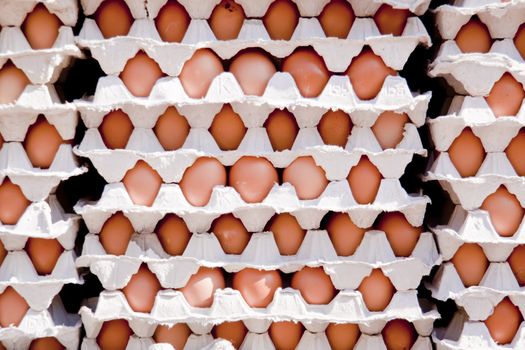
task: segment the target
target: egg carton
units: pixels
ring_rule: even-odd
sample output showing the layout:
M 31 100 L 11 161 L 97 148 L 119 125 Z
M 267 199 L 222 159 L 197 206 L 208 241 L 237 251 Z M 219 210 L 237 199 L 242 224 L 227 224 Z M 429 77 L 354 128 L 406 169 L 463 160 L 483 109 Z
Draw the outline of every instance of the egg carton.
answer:
M 41 3 L 48 9 L 50 13 L 55 14 L 66 26 L 75 26 L 78 16 L 78 5 L 76 0 L 2 0 L 0 8 L 0 25 L 4 27 L 7 26 L 21 26 L 25 19 L 28 13 L 30 13 L 37 4 Z

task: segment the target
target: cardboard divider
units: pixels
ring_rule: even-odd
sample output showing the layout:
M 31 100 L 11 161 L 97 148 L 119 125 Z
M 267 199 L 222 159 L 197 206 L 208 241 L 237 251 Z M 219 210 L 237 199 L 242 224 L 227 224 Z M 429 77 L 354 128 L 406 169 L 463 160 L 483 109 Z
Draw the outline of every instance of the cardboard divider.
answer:
M 42 3 L 47 8 L 49 12 L 55 14 L 66 26 L 73 26 L 77 23 L 79 9 L 77 0 L 2 0 L 2 10 L 0 13 L 0 26 L 20 26 L 23 22 L 27 14 L 32 11 L 37 4 Z

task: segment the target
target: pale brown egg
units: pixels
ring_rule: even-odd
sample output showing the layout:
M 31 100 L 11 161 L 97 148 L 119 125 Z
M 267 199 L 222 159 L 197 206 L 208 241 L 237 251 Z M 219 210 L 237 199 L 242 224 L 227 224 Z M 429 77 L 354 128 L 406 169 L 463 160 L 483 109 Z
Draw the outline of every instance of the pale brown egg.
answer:
M 239 291 L 243 298 L 250 307 L 257 308 L 266 308 L 272 301 L 275 293 L 278 288 L 282 287 L 282 280 L 278 271 L 274 270 L 269 271 L 246 268 L 233 275 L 232 288 Z
M 520 110 L 522 104 L 525 97 L 525 93 L 523 85 L 519 82 L 509 73 L 505 73 L 493 86 L 489 94 L 486 98 L 487 103 L 496 117 L 507 116 L 515 116 Z
M 213 232 L 219 241 L 222 248 L 226 254 L 242 254 L 251 237 L 249 233 L 243 224 L 242 221 L 231 214 L 224 214 L 213 221 L 211 228 L 211 232 Z
M 322 267 L 304 267 L 293 275 L 291 282 L 291 288 L 298 290 L 306 302 L 314 305 L 329 304 L 335 296 L 337 292 L 332 283 L 330 276 L 326 274 Z
M 181 42 L 183 39 L 191 20 L 191 19 L 184 7 L 176 1 L 172 0 L 169 0 L 160 10 L 155 20 L 156 27 L 162 40 L 166 42 Z
M 171 151 L 176 150 L 182 147 L 190 131 L 190 127 L 188 122 L 184 116 L 180 115 L 175 107 L 168 107 L 164 113 L 160 116 L 153 130 L 163 148 L 167 151 Z
M 361 334 L 360 330 L 358 325 L 349 323 L 345 324 L 340 324 L 332 323 L 328 325 L 325 331 L 327 338 L 332 350 L 346 350 L 353 349 L 357 343 Z
M 218 40 L 232 40 L 237 38 L 244 22 L 245 16 L 243 8 L 233 0 L 222 0 L 214 9 L 208 21 L 213 32 Z
M 119 256 L 125 254 L 132 235 L 134 233 L 134 229 L 128 218 L 121 212 L 117 212 L 106 220 L 100 232 L 99 237 L 101 243 L 106 253 Z
M 515 195 L 509 192 L 504 186 L 500 186 L 497 190 L 486 198 L 482 204 L 481 209 L 488 211 L 492 225 L 498 234 L 503 237 L 509 237 L 514 235 L 520 226 L 525 212 Z
M 355 20 L 355 15 L 351 6 L 346 0 L 331 0 L 324 8 L 318 18 L 324 32 L 327 37 L 336 37 L 342 39 L 346 39 Z
M 274 322 L 270 325 L 269 332 L 270 337 L 276 350 L 295 350 L 300 341 L 304 332 L 304 328 L 302 324 L 297 322 L 287 321 L 283 321 L 281 322 Z
M 210 49 L 200 49 L 195 51 L 192 57 L 184 63 L 179 78 L 182 85 L 185 91 L 189 97 L 199 99 L 205 96 L 214 78 L 225 71 L 224 70 L 221 59 Z
M 167 343 L 172 345 L 176 349 L 183 349 L 188 339 L 192 333 L 190 329 L 186 324 L 182 323 L 178 323 L 170 327 L 169 326 L 161 325 L 157 326 L 153 338 L 156 343 Z
M 119 109 L 105 115 L 102 122 L 99 127 L 99 131 L 106 147 L 110 149 L 123 149 L 125 148 L 134 129 L 133 125 L 128 115 Z
M 274 151 L 282 151 L 287 149 L 291 149 L 293 145 L 299 130 L 299 127 L 295 119 L 294 115 L 287 110 L 276 109 L 269 115 L 264 124 L 271 144 Z
M 263 23 L 271 39 L 276 40 L 290 40 L 298 23 L 300 15 L 295 3 L 290 0 L 277 0 L 272 2 L 263 18 Z
M 235 349 L 239 349 L 243 342 L 246 335 L 248 331 L 246 327 L 242 321 L 236 321 L 234 322 L 225 322 L 215 326 L 212 331 L 215 338 L 219 338 L 224 339 L 230 341 Z
M 43 49 L 52 48 L 58 36 L 59 30 L 62 24 L 59 18 L 55 15 L 50 13 L 44 5 L 40 3 L 27 15 L 21 27 L 22 30 L 31 47 L 36 50 Z
M 29 350 L 61 350 L 66 348 L 54 337 L 44 337 L 46 338 L 42 338 L 34 339 L 31 343 L 29 347 Z
M 516 172 L 520 176 L 525 176 L 525 129 L 521 129 L 515 137 L 511 141 L 505 150 L 506 155 L 512 166 Z
M 491 336 L 496 343 L 502 345 L 511 343 L 519 328 L 523 320 L 522 314 L 517 306 L 512 303 L 509 297 L 505 297 L 499 304 L 495 306 L 493 312 L 484 322 L 488 329 Z
M 145 97 L 149 96 L 156 82 L 165 75 L 158 64 L 144 52 L 140 51 L 132 58 L 128 60 L 123 70 L 120 74 L 120 77 L 131 94 L 138 97 Z
M 487 53 L 490 49 L 493 41 L 487 26 L 476 17 L 472 17 L 465 25 L 463 25 L 456 36 L 455 41 L 460 50 L 464 53 Z
M 182 178 L 179 184 L 183 194 L 187 201 L 194 206 L 205 206 L 209 201 L 211 197 L 214 186 L 225 186 L 227 182 L 227 175 L 225 167 L 215 158 L 207 157 L 200 157 L 190 167 L 186 169 Z
M 474 134 L 470 128 L 465 128 L 458 137 L 455 138 L 448 150 L 448 154 L 452 163 L 455 167 L 461 177 L 468 177 L 475 176 L 482 164 L 485 158 L 485 151 L 481 140 Z
M 418 241 L 423 230 L 422 226 L 415 227 L 410 224 L 403 213 L 399 212 L 386 212 L 381 215 L 375 229 L 384 231 L 393 251 L 396 256 L 407 257 L 411 255 Z
M 0 186 L 0 221 L 5 225 L 15 225 L 24 213 L 26 209 L 31 203 L 24 195 L 19 186 L 12 183 L 9 178 L 5 178 Z
M 344 148 L 346 145 L 353 126 L 352 122 L 348 114 L 340 110 L 333 111 L 329 110 L 321 118 L 317 127 L 319 133 L 322 139 L 325 144 L 339 146 Z
M 295 189 L 297 196 L 300 200 L 309 200 L 318 198 L 321 195 L 328 185 L 328 181 L 326 177 L 325 172 L 321 167 L 316 164 L 312 156 L 304 156 L 297 158 L 284 169 L 283 174 L 283 183 L 290 183 Z
M 379 115 L 371 129 L 383 150 L 384 149 L 394 148 L 402 141 L 403 137 L 405 124 L 409 122 L 408 114 L 404 113 L 398 113 L 390 111 L 385 111 Z
M 4 246 L 1 240 L 0 243 L 0 265 L 1 267 L 2 263 L 7 255 L 7 251 Z
M 369 204 L 374 202 L 378 192 L 383 177 L 377 168 L 368 158 L 369 157 L 363 155 L 357 164 L 352 167 L 347 178 L 353 197 L 358 204 Z
M 125 350 L 128 344 L 129 339 L 133 332 L 129 326 L 128 321 L 123 319 L 116 319 L 114 320 L 106 321 L 103 323 L 101 328 L 96 339 L 96 343 L 100 346 L 100 350 Z
M 55 127 L 48 122 L 43 116 L 40 116 L 35 123 L 30 126 L 26 134 L 24 142 L 24 148 L 29 159 L 34 167 L 45 169 L 50 167 L 60 146 L 64 141 Z
M 386 346 L 387 350 L 407 350 L 412 348 L 418 337 L 418 335 L 412 323 L 408 322 L 407 320 L 401 319 L 396 319 L 388 322 L 383 329 L 381 333 Z
M 375 98 L 379 93 L 386 78 L 390 75 L 394 76 L 398 73 L 391 68 L 385 65 L 381 57 L 377 55 L 369 48 L 364 48 L 358 56 L 354 57 L 349 67 L 346 72 L 350 80 L 355 93 L 360 100 L 369 100 Z
M 514 38 L 514 44 L 516 48 L 524 60 L 525 58 L 525 24 L 524 22 L 519 28 Z
M 27 240 L 25 249 L 32 262 L 35 269 L 39 275 L 50 275 L 55 267 L 57 262 L 64 250 L 63 247 L 57 239 L 48 239 L 31 237 Z
M 372 312 L 376 312 L 383 311 L 388 306 L 396 291 L 395 287 L 387 276 L 385 276 L 381 269 L 377 268 L 371 271 L 370 275 L 363 279 L 357 290 L 362 294 L 363 300 L 368 310 Z
M 348 256 L 353 255 L 361 243 L 362 240 L 367 229 L 358 227 L 353 222 L 347 213 L 332 213 L 329 217 L 326 227 L 331 241 L 338 256 Z
M 294 216 L 288 213 L 282 213 L 274 216 L 268 224 L 267 230 L 272 232 L 278 248 L 281 255 L 296 255 L 304 239 L 307 230 L 302 229 L 297 220 Z
M 229 151 L 230 150 L 236 150 L 242 142 L 247 130 L 240 116 L 232 108 L 230 104 L 225 104 L 220 111 L 214 118 L 211 126 L 209 130 L 221 150 Z
M 221 268 L 214 268 L 200 267 L 197 273 L 191 276 L 185 287 L 180 289 L 189 305 L 200 308 L 207 308 L 211 306 L 213 302 L 213 298 L 215 290 L 220 289 L 224 289 L 226 286 L 223 274 Z
M 296 49 L 292 54 L 283 59 L 281 71 L 286 72 L 291 74 L 302 96 L 308 98 L 313 98 L 319 96 L 325 87 L 330 77 L 330 73 L 326 67 L 323 59 L 317 53 L 313 48 L 302 47 Z
M 516 246 L 507 260 L 513 272 L 516 279 L 520 286 L 525 286 L 525 245 Z M 1 257 L 0 260 L 1 262 Z
M 134 20 L 130 11 L 126 3 L 122 0 L 104 0 L 95 13 L 95 20 L 103 36 L 108 39 L 114 37 L 127 35 Z
M 136 274 L 133 275 L 128 283 L 122 290 L 130 307 L 136 312 L 150 313 L 153 308 L 157 293 L 161 290 L 161 286 L 155 274 L 148 269 L 147 265 L 143 263 L 140 267 Z
M 406 25 L 407 20 L 410 14 L 410 11 L 406 9 L 398 9 L 394 8 L 387 4 L 383 4 L 376 12 L 373 17 L 376 24 L 381 34 L 386 35 L 390 34 L 396 36 L 400 36 L 403 32 Z
M 454 266 L 465 287 L 469 287 L 479 285 L 489 265 L 489 262 L 484 253 L 482 248 L 478 244 L 472 243 L 464 243 L 455 253 L 451 260 L 451 262 Z
M 145 162 L 141 160 L 139 160 L 132 169 L 127 171 L 122 181 L 133 203 L 137 205 L 152 206 L 162 185 L 162 179 L 158 173 Z
M 29 309 L 29 306 L 23 297 L 19 294 L 10 286 L 5 289 L 3 293 L 0 293 L 0 327 L 7 327 L 11 325 L 18 326 L 22 320 Z
M 229 175 L 229 185 L 233 187 L 239 194 L 244 201 L 248 203 L 258 203 L 264 200 L 274 185 L 274 184 L 279 182 L 278 173 L 268 159 L 251 156 L 245 156 L 241 158 L 231 167 Z
M 246 49 L 237 54 L 232 60 L 230 64 L 229 70 L 235 77 L 244 93 L 244 94 L 249 95 L 262 96 L 272 76 L 277 72 L 274 64 L 269 56 L 266 52 L 259 49 Z
M 30 84 L 29 80 L 23 71 L 19 69 L 13 64 L 9 61 L 0 68 L 0 104 L 5 104 L 14 103 L 20 96 L 23 92 L 26 86 Z
M 186 248 L 191 237 L 191 234 L 184 220 L 181 218 L 173 214 L 168 214 L 160 221 L 159 221 L 156 227 L 155 232 L 165 252 L 173 256 L 182 255 Z

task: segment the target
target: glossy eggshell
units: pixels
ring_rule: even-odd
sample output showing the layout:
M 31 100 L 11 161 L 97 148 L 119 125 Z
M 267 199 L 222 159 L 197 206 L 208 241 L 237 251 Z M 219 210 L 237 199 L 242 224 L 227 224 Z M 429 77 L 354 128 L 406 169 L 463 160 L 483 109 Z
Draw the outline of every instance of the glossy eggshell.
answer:
M 336 295 L 336 290 L 332 283 L 329 275 L 327 275 L 322 267 L 318 267 L 314 268 L 310 267 L 304 267 L 293 275 L 291 282 L 291 288 L 299 290 L 305 301 L 309 304 L 319 305 L 329 304 Z
M 285 58 L 282 62 L 282 72 L 286 72 L 291 74 L 302 96 L 307 98 L 311 98 L 319 96 L 328 82 L 330 75 L 330 73 L 326 67 L 323 58 L 318 55 L 312 48 L 303 48 L 305 47 L 297 49 L 290 55 Z
M 119 109 L 106 114 L 99 128 L 102 139 L 107 148 L 112 149 L 123 149 L 125 148 L 134 129 L 133 125 L 129 117 L 126 113 Z
M 451 260 L 451 261 L 464 285 L 467 287 L 479 285 L 489 265 L 489 262 L 480 246 L 474 243 L 464 243 L 455 253 Z
M 317 127 L 319 133 L 322 139 L 325 144 L 339 146 L 344 148 L 346 145 L 353 126 L 352 122 L 348 114 L 340 110 L 333 111 L 329 110 L 321 118 Z
M 408 114 L 402 112 L 402 114 L 390 111 L 385 111 L 379 115 L 371 129 L 383 150 L 384 149 L 394 148 L 403 140 L 405 124 L 409 122 Z
M 512 253 L 507 260 L 513 272 L 516 279 L 520 286 L 525 286 L 525 245 L 520 245 L 513 249 Z M 1 257 L 0 260 L 1 262 Z
M 22 26 L 22 30 L 31 47 L 36 50 L 43 49 L 52 48 L 58 36 L 59 30 L 62 24 L 59 18 L 55 15 L 50 13 L 43 4 L 38 4 L 27 16 Z
M 515 195 L 509 192 L 504 186 L 500 186 L 497 190 L 486 198 L 482 204 L 481 209 L 488 211 L 492 225 L 498 234 L 503 237 L 511 237 L 516 233 L 521 224 L 525 212 Z
M 145 97 L 149 96 L 155 84 L 164 74 L 158 64 L 144 52 L 140 51 L 133 58 L 129 59 L 120 75 L 120 77 L 124 84 L 131 94 L 138 97 Z
M 267 133 L 271 144 L 274 151 L 282 151 L 287 149 L 291 149 L 293 145 L 299 130 L 299 127 L 293 114 L 286 110 L 275 109 L 268 117 L 264 124 Z
M 271 39 L 276 40 L 290 40 L 298 23 L 300 15 L 295 3 L 290 0 L 277 0 L 272 2 L 263 18 L 263 23 Z
M 133 275 L 128 283 L 122 290 L 130 307 L 136 312 L 150 313 L 154 305 L 156 295 L 161 290 L 161 286 L 155 274 L 148 269 L 147 265 L 142 264 L 136 274 Z
M 361 243 L 362 240 L 367 229 L 361 228 L 355 225 L 347 213 L 333 213 L 328 219 L 326 229 L 336 252 L 338 256 L 348 256 L 353 255 Z
M 155 231 L 160 242 L 165 252 L 173 256 L 182 255 L 186 248 L 191 238 L 191 234 L 186 224 L 183 219 L 173 214 L 167 214 L 157 225 Z
M 212 223 L 211 230 L 215 235 L 219 241 L 222 248 L 226 254 L 242 254 L 251 237 L 241 220 L 233 216 L 233 214 L 223 214 Z
M 374 312 L 383 311 L 389 304 L 396 291 L 394 286 L 388 277 L 383 274 L 382 269 L 377 269 L 372 270 L 369 276 L 365 277 L 361 282 L 357 290 L 362 294 L 363 300 L 368 310 Z
M 268 230 L 272 232 L 278 248 L 281 255 L 296 255 L 304 239 L 306 232 L 299 224 L 296 218 L 292 215 L 288 213 L 283 213 L 275 215 L 269 223 Z
M 211 49 L 200 49 L 195 51 L 192 57 L 184 63 L 179 78 L 182 85 L 185 91 L 189 97 L 197 99 L 203 98 L 206 94 L 214 78 L 224 71 L 221 60 Z
M 222 0 L 214 9 L 208 21 L 211 29 L 218 40 L 232 40 L 237 38 L 242 26 L 244 22 L 245 16 L 243 8 L 233 0 Z
M 452 163 L 458 172 L 463 177 L 468 177 L 475 176 L 482 164 L 485 158 L 485 151 L 481 140 L 474 134 L 470 128 L 466 128 L 461 133 L 451 144 L 448 150 L 448 154 Z
M 397 9 L 392 7 L 387 4 L 383 4 L 376 12 L 373 17 L 376 24 L 381 34 L 386 35 L 390 34 L 396 36 L 400 36 L 403 32 L 406 25 L 407 20 L 410 14 L 410 11 L 406 9 Z
M 268 271 L 246 268 L 236 273 L 233 276 L 232 288 L 239 291 L 246 302 L 250 307 L 259 308 L 265 308 L 272 302 L 276 289 L 282 287 L 282 280 L 278 271 L 274 270 Z
M 46 338 L 42 338 L 34 339 L 31 343 L 29 347 L 29 350 L 61 350 L 66 348 L 54 337 L 44 337 Z
M 10 62 L 8 62 L 0 68 L 0 104 L 6 104 L 15 102 L 20 96 L 28 84 L 30 84 L 29 80 L 23 71 L 19 69 Z
M 381 333 L 386 346 L 387 350 L 403 350 L 412 349 L 412 347 L 416 341 L 418 336 L 414 327 L 411 323 L 406 320 L 402 319 L 397 319 L 390 321 L 386 324 Z
M 207 308 L 211 306 L 213 302 L 213 298 L 215 290 L 220 289 L 224 289 L 226 286 L 223 274 L 221 268 L 214 268 L 200 267 L 197 273 L 191 276 L 185 287 L 180 289 L 189 305 L 200 308 Z
M 225 186 L 227 182 L 227 175 L 225 167 L 215 158 L 205 157 L 197 159 L 190 167 L 186 169 L 182 178 L 179 184 L 184 196 L 188 202 L 194 206 L 205 206 L 209 201 L 211 197 L 214 186 Z
M 34 167 L 39 168 L 46 169 L 50 167 L 61 144 L 64 142 L 54 125 L 51 125 L 44 117 L 39 117 L 35 123 L 29 127 L 24 142 L 24 147 L 28 157 Z
M 296 159 L 285 168 L 283 172 L 283 183 L 290 183 L 295 189 L 297 195 L 300 200 L 309 200 L 318 198 L 325 190 L 329 183 L 326 177 L 325 172 L 321 167 L 316 164 L 312 156 L 303 156 Z
M 127 321 L 123 319 L 116 319 L 114 320 L 106 321 L 103 323 L 101 328 L 96 339 L 96 341 L 100 348 L 100 350 L 125 350 L 128 344 L 129 338 L 133 333 Z
M 18 326 L 22 320 L 29 309 L 29 306 L 23 297 L 19 294 L 11 287 L 9 285 L 0 295 L 0 327 L 7 327 L 10 325 Z
M 169 151 L 177 150 L 182 147 L 190 131 L 190 125 L 184 116 L 180 115 L 175 107 L 168 107 L 164 113 L 160 116 L 153 130 L 164 150 Z
M 463 25 L 456 36 L 455 41 L 460 50 L 464 53 L 488 53 L 492 45 L 492 39 L 487 26 L 476 17 L 472 17 L 470 21 Z
M 374 202 L 378 192 L 383 177 L 377 168 L 366 156 L 362 156 L 358 163 L 350 169 L 347 179 L 350 189 L 355 200 L 359 204 L 369 204 Z
M 172 326 L 172 327 L 161 325 L 157 326 L 154 333 L 153 338 L 156 343 L 167 343 L 172 345 L 176 349 L 183 349 L 189 337 L 192 333 L 190 329 L 187 325 L 183 323 L 179 323 Z
M 32 262 L 35 269 L 39 275 L 48 275 L 52 273 L 60 256 L 65 251 L 63 247 L 57 239 L 48 239 L 31 237 L 27 240 L 25 249 Z
M 134 229 L 128 218 L 121 212 L 117 212 L 106 220 L 100 232 L 99 237 L 101 243 L 106 253 L 119 256 L 125 254 L 132 235 L 134 233 Z
M 514 38 L 514 44 L 516 48 L 520 54 L 523 59 L 525 59 L 525 23 L 524 22 L 519 28 Z
M 506 297 L 495 307 L 493 312 L 484 322 L 488 329 L 491 336 L 496 343 L 502 345 L 511 343 L 519 328 L 523 320 L 522 314 L 517 306 L 512 303 L 510 299 Z
M 26 209 L 31 203 L 24 195 L 19 186 L 12 183 L 8 178 L 4 178 L 4 180 L 0 186 L 0 221 L 5 225 L 15 225 L 24 213 Z
M 410 224 L 403 213 L 399 212 L 388 212 L 382 214 L 376 226 L 376 229 L 384 231 L 393 251 L 396 256 L 407 257 L 411 255 L 418 241 L 423 230 L 422 227 L 415 227 Z
M 360 330 L 358 325 L 349 323 L 347 324 L 338 324 L 332 323 L 328 325 L 325 331 L 327 338 L 332 350 L 344 350 L 353 349 L 357 343 L 361 334 Z
M 213 329 L 214 338 L 219 338 L 227 340 L 231 342 L 235 349 L 239 349 L 248 331 L 243 322 L 241 321 L 237 321 L 235 322 L 225 322 L 215 326 Z
M 128 7 L 123 0 L 106 0 L 101 3 L 95 14 L 95 20 L 104 38 L 109 38 L 117 36 L 123 36 L 127 35 L 134 20 Z
M 209 130 L 221 150 L 229 151 L 230 150 L 236 150 L 242 142 L 247 130 L 240 116 L 232 108 L 230 104 L 225 104 L 220 111 L 214 118 L 211 126 Z
M 496 117 L 507 116 L 515 116 L 519 112 L 525 96 L 524 86 L 519 82 L 509 73 L 505 73 L 493 86 L 489 94 L 486 98 L 487 103 Z
M 274 64 L 267 53 L 261 50 L 253 49 L 248 49 L 243 51 L 242 51 L 233 58 L 230 64 L 229 70 L 235 77 L 244 93 L 244 94 L 249 95 L 262 96 L 270 80 L 276 72 L 276 69 Z
M 0 240 L 0 266 L 1 266 L 7 254 L 7 251 L 4 246 L 2 242 Z
M 233 187 L 239 194 L 244 201 L 248 203 L 258 203 L 264 200 L 274 185 L 274 184 L 279 182 L 277 171 L 267 159 L 250 156 L 245 156 L 241 158 L 231 167 L 229 177 L 229 185 Z
M 160 10 L 155 20 L 156 27 L 162 40 L 166 42 L 181 42 L 183 39 L 191 19 L 184 7 L 176 1 L 169 0 Z
M 162 184 L 162 179 L 158 173 L 145 162 L 141 160 L 139 160 L 132 169 L 127 171 L 122 181 L 133 203 L 137 205 L 152 206 L 156 198 Z
M 295 350 L 300 341 L 304 332 L 303 324 L 289 321 L 283 321 L 281 322 L 273 322 L 270 326 L 268 331 L 271 339 L 276 350 Z
M 318 19 L 324 32 L 327 37 L 336 37 L 342 39 L 346 39 L 355 20 L 355 16 L 351 6 L 346 0 L 332 0 L 324 7 Z
M 505 153 L 512 166 L 516 172 L 520 176 L 525 176 L 525 129 L 521 129 L 515 137 L 511 141 L 505 150 Z

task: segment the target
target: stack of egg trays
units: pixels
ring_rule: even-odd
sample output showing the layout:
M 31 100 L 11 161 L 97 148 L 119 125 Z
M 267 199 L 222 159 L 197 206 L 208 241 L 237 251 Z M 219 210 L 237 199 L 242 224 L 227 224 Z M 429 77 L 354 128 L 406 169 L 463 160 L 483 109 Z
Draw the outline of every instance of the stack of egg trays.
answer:
M 0 183 L 9 180 L 20 188 L 24 196 L 31 202 L 15 225 L 0 224 L 0 242 L 8 252 L 4 260 L 0 264 L 0 297 L 7 287 L 12 287 L 28 303 L 29 309 L 18 326 L 0 327 L 0 342 L 8 349 L 27 349 L 33 338 L 54 337 L 67 349 L 76 349 L 79 344 L 81 321 L 78 315 L 67 313 L 58 295 L 65 283 L 83 283 L 76 270 L 74 247 L 80 216 L 64 212 L 53 192 L 60 182 L 87 170 L 77 164 L 71 144 L 62 144 L 56 154 L 52 164 L 48 169 L 34 168 L 27 156 L 23 144 L 28 129 L 41 115 L 54 126 L 64 141 L 73 140 L 78 119 L 78 114 L 74 105 L 69 103 L 62 103 L 53 85 L 73 57 L 80 57 L 80 51 L 75 44 L 72 27 L 77 22 L 78 8 L 75 0 L 31 0 L 25 1 L 8 0 L 0 2 L 0 68 L 10 61 L 27 76 L 30 82 L 15 102 L 0 105 L 0 134 L 3 142 L 0 146 Z M 26 16 L 38 3 L 42 3 L 50 12 L 58 16 L 64 24 L 59 30 L 58 38 L 52 48 L 37 50 L 31 48 L 20 27 Z M 24 248 L 29 237 L 52 239 L 56 238 L 64 249 L 51 275 L 39 276 Z
M 456 207 L 447 224 L 432 228 L 445 263 L 439 269 L 432 283 L 428 285 L 433 297 L 439 300 L 453 299 L 460 309 L 446 328 L 436 329 L 433 339 L 439 349 L 464 349 L 468 348 L 499 349 L 499 345 L 495 343 L 483 321 L 491 315 L 495 306 L 506 296 L 524 313 L 525 292 L 516 280 L 507 260 L 515 246 L 525 243 L 522 225 L 512 237 L 501 237 L 492 225 L 488 212 L 480 209 L 484 199 L 503 185 L 525 206 L 525 183 L 523 177 L 518 176 L 505 154 L 506 147 L 524 125 L 525 111 L 523 105 L 516 116 L 496 117 L 483 96 L 488 95 L 494 84 L 504 73 L 510 73 L 520 84 L 525 84 L 524 61 L 515 47 L 512 39 L 525 19 L 525 1 L 485 1 L 480 5 L 479 1 L 461 1 L 461 5 L 444 5 L 436 9 L 436 23 L 444 41 L 435 60 L 431 66 L 430 76 L 444 77 L 458 94 L 454 97 L 447 114 L 428 121 L 433 142 L 439 153 L 426 176 L 427 180 L 437 180 L 448 193 Z M 485 160 L 474 177 L 462 178 L 451 161 L 447 151 L 454 140 L 468 126 L 481 141 L 487 154 Z M 490 264 L 479 286 L 465 287 L 452 263 L 448 262 L 463 243 L 476 243 L 481 246 Z M 475 14 L 489 29 L 494 42 L 488 53 L 462 53 L 454 40 L 459 30 Z M 512 342 L 506 346 L 516 349 L 525 347 L 522 324 Z
M 103 321 L 126 318 L 134 332 L 128 346 L 132 348 L 143 348 L 153 344 L 152 336 L 158 324 L 188 323 L 193 332 L 184 349 L 200 349 L 214 324 L 243 319 L 249 331 L 242 348 L 272 348 L 267 330 L 272 320 L 294 320 L 303 323 L 307 329 L 298 348 L 329 349 L 324 330 L 329 322 L 359 323 L 362 334 L 357 348 L 386 349 L 380 333 L 387 320 L 402 318 L 412 321 L 420 336 L 413 349 L 432 349 L 429 336 L 438 313 L 434 308 L 418 300 L 416 290 L 421 280 L 440 260 L 431 232 L 423 233 L 412 255 L 407 258 L 395 257 L 383 231 L 369 231 L 354 256 L 346 258 L 337 256 L 326 231 L 318 229 L 323 216 L 331 211 L 348 213 L 355 224 L 369 228 L 381 212 L 401 211 L 413 226 L 422 226 L 428 197 L 408 195 L 398 181 L 414 154 L 426 155 L 417 130 L 425 121 L 430 94 L 413 95 L 403 77 L 388 77 L 377 97 L 369 101 L 358 100 L 347 76 L 332 76 L 319 98 L 302 98 L 290 74 L 277 72 L 270 81 L 263 95 L 246 97 L 232 74 L 225 72 L 216 77 L 204 98 L 196 100 L 187 96 L 177 77 L 183 64 L 197 48 L 210 47 L 223 59 L 231 58 L 243 48 L 258 46 L 278 57 L 285 57 L 297 47 L 310 45 L 322 55 L 329 70 L 342 73 L 365 45 L 369 45 L 392 68 L 400 70 L 417 44 L 430 45 L 430 38 L 418 17 L 411 17 L 402 36 L 381 36 L 372 18 L 357 18 L 347 40 L 326 39 L 317 19 L 308 17 L 317 16 L 327 2 L 296 0 L 302 17 L 291 40 L 287 42 L 270 40 L 261 20 L 247 20 L 237 39 L 223 42 L 216 40 L 206 20 L 218 1 L 179 1 L 193 18 L 182 43 L 168 44 L 160 41 L 153 19 L 166 1 L 126 0 L 135 19 L 128 36 L 103 39 L 95 22 L 87 18 L 77 39 L 80 47 L 89 49 L 107 75 L 99 80 L 94 97 L 75 103 L 88 130 L 75 153 L 88 158 L 107 183 L 100 199 L 94 202 L 80 201 L 75 207 L 90 230 L 76 264 L 88 267 L 100 280 L 105 289 L 97 299 L 80 310 L 87 335 L 82 344 L 84 349 L 97 349 L 96 338 Z M 213 156 L 229 167 L 244 154 L 266 157 L 278 168 L 285 167 L 300 155 L 312 155 L 331 182 L 319 199 L 306 201 L 298 199 L 291 184 L 275 185 L 263 203 L 246 204 L 231 187 L 215 187 L 208 205 L 195 208 L 184 198 L 178 184 L 184 172 L 198 157 Z M 278 289 L 271 304 L 266 309 L 250 309 L 237 290 L 216 290 L 212 307 L 205 309 L 191 308 L 178 290 L 200 266 L 219 266 L 232 273 L 248 266 L 294 272 L 305 266 L 323 266 L 339 293 L 331 303 L 319 309 L 306 304 L 298 291 L 289 288 Z M 147 98 L 137 98 L 132 95 L 118 76 L 128 60 L 141 50 L 154 59 L 168 76 L 158 80 Z M 153 205 L 149 207 L 134 205 L 121 182 L 124 174 L 142 159 L 160 174 L 164 182 Z M 148 314 L 133 312 L 121 291 L 144 261 L 166 289 L 158 293 L 153 310 Z M 345 177 L 364 153 L 384 176 L 375 202 L 369 205 L 358 205 L 353 197 Z M 237 151 L 222 152 L 208 131 L 213 118 L 227 102 L 240 115 L 248 130 Z M 267 221 L 276 213 L 291 212 L 308 233 L 296 256 L 280 256 L 272 232 L 263 232 Z M 249 232 L 255 232 L 244 252 L 238 256 L 225 254 L 214 234 L 208 231 L 214 218 L 230 212 L 241 220 Z M 188 120 L 191 130 L 181 150 L 165 152 L 151 129 L 168 106 L 174 106 Z M 398 290 L 389 306 L 382 312 L 368 312 L 356 287 L 376 267 L 381 268 Z M 287 108 L 296 118 L 300 130 L 291 151 L 274 152 L 262 124 L 275 108 Z M 136 231 L 124 256 L 118 257 L 106 254 L 97 236 L 105 221 L 118 210 L 128 217 Z M 164 250 L 153 232 L 157 224 L 169 212 L 183 218 L 193 235 L 183 256 L 170 257 Z M 370 128 L 383 111 L 406 112 L 412 122 L 406 126 L 404 140 L 393 150 L 382 151 Z M 324 145 L 315 126 L 328 109 L 340 109 L 351 116 L 354 127 L 345 148 Z M 104 144 L 98 129 L 105 115 L 119 108 L 130 116 L 134 129 L 125 150 L 109 150 Z M 372 17 L 383 1 L 349 0 L 358 17 Z M 239 1 L 248 17 L 262 17 L 271 1 Z M 422 14 L 428 7 L 428 1 L 391 1 L 384 2 Z M 102 1 L 86 0 L 83 4 L 86 15 L 93 14 Z M 345 46 L 345 56 L 332 45 Z

